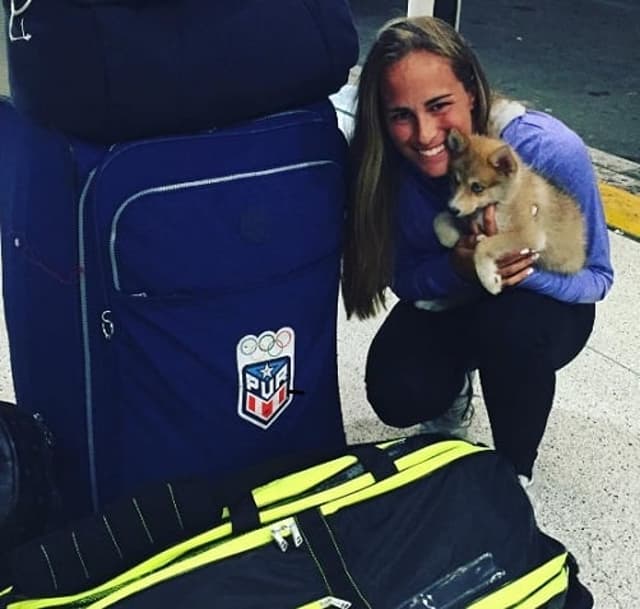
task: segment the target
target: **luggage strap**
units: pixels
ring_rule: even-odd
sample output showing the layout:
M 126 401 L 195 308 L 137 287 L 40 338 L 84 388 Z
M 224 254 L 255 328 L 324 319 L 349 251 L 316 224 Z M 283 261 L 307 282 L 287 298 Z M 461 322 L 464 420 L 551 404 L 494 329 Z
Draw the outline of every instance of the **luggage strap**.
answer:
M 370 605 L 363 596 L 349 572 L 333 534 L 320 509 L 313 509 L 298 515 L 295 520 L 302 526 L 301 533 L 313 558 L 325 581 L 328 588 L 333 596 L 339 598 L 350 599 L 352 609 L 371 609 Z

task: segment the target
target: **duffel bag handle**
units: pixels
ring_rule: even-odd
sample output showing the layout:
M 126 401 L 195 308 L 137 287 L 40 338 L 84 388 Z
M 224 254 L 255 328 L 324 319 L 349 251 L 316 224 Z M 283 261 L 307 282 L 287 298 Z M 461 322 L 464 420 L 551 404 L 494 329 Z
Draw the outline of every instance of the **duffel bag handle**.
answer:
M 239 482 L 233 483 L 229 481 L 221 486 L 226 489 L 222 497 L 224 502 L 229 508 L 229 516 L 234 534 L 240 534 L 257 528 L 261 525 L 260 514 L 260 509 L 256 503 L 252 492 L 247 490 L 265 483 L 269 480 L 283 477 L 290 473 L 304 469 L 309 466 L 328 461 L 340 455 L 333 454 L 317 455 L 297 455 L 294 459 L 290 457 L 274 461 L 261 471 L 257 470 L 252 475 L 244 476 Z M 363 473 L 370 473 L 377 483 L 397 473 L 398 469 L 392 457 L 382 448 L 374 444 L 362 444 L 349 447 L 347 452 L 357 458 Z M 264 475 L 269 471 L 271 475 Z

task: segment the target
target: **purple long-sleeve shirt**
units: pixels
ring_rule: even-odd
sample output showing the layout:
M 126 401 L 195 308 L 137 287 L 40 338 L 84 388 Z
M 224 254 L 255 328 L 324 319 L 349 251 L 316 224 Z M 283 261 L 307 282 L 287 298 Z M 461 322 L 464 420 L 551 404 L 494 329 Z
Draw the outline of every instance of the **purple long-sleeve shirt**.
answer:
M 593 168 L 584 143 L 574 132 L 552 116 L 534 111 L 528 111 L 509 122 L 500 136 L 516 150 L 526 164 L 574 197 L 579 204 L 586 221 L 587 233 L 587 260 L 584 268 L 575 275 L 565 275 L 537 268 L 535 272 L 519 283 L 518 288 L 532 290 L 567 303 L 592 303 L 603 299 L 611 287 L 613 279 L 608 236 L 601 200 Z M 479 286 L 469 284 L 454 271 L 450 259 L 450 251 L 439 243 L 433 229 L 433 221 L 436 215 L 445 208 L 450 195 L 449 178 L 427 178 L 405 160 L 399 160 L 400 177 L 396 202 L 395 249 L 395 260 L 392 290 L 401 300 L 412 301 L 464 298 L 465 294 L 479 290 Z

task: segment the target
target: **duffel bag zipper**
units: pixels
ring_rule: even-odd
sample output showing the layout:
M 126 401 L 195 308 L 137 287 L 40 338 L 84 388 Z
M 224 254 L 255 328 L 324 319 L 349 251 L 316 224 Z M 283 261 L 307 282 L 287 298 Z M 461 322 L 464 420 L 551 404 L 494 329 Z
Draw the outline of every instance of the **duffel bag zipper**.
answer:
M 332 596 L 328 596 L 297 608 L 300 609 L 350 609 L 352 606 L 352 602 Z
M 184 558 L 139 580 L 130 582 L 118 590 L 114 590 L 106 596 L 89 605 L 83 605 L 89 609 L 104 609 L 133 594 L 139 593 L 161 582 L 173 579 L 194 570 L 207 566 L 234 555 L 261 547 L 274 540 L 273 529 L 277 529 L 285 542 L 288 537 L 293 537 L 292 526 L 295 526 L 295 519 L 287 518 L 270 527 L 264 527 L 235 538 L 224 541 L 209 548 L 196 555 Z
M 294 543 L 294 547 L 298 548 L 305 542 L 302 536 L 295 520 L 292 520 L 284 523 L 278 523 L 271 527 L 271 534 L 273 538 L 282 552 L 286 552 L 289 548 L 290 544 L 286 539 L 287 535 L 291 537 Z

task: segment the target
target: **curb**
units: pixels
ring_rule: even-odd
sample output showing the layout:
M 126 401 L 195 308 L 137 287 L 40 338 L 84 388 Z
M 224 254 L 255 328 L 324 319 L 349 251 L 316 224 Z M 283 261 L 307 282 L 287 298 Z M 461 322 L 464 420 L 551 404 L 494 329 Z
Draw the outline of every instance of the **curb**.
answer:
M 607 223 L 609 227 L 617 233 L 624 235 L 636 240 L 640 240 L 640 164 L 589 147 L 589 149 L 593 164 L 600 181 L 599 186 Z

